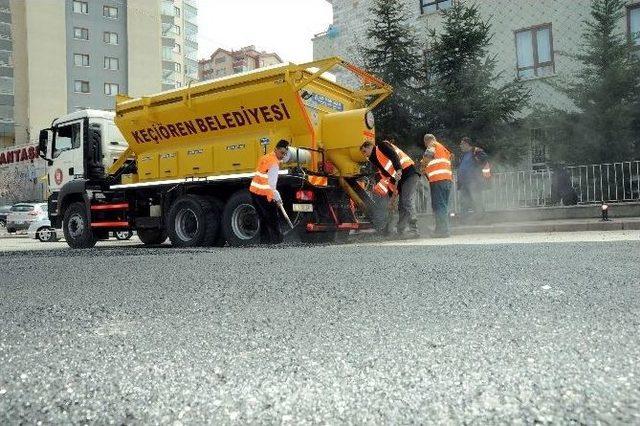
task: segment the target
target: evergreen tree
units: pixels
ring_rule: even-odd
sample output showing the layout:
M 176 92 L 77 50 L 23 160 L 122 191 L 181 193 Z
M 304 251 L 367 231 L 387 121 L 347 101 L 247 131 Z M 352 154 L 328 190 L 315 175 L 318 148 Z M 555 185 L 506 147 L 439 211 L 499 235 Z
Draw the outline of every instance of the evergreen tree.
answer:
M 413 144 L 411 138 L 413 134 L 413 115 L 415 92 L 415 78 L 418 72 L 420 59 L 419 48 L 414 31 L 409 25 L 409 17 L 401 0 L 375 0 L 370 10 L 373 15 L 367 33 L 369 47 L 361 49 L 365 68 L 392 86 L 394 90 L 393 95 L 379 106 L 375 111 L 377 132 L 384 137 L 392 137 L 396 139 L 397 143 L 405 148 Z
M 638 143 L 638 123 L 640 119 L 640 65 L 633 48 L 624 35 L 618 28 L 625 18 L 625 0 L 593 0 L 591 10 L 591 19 L 585 22 L 586 29 L 583 37 L 585 41 L 581 52 L 576 58 L 584 64 L 574 81 L 563 88 L 580 112 L 574 113 L 559 113 L 557 124 L 562 135 L 562 144 L 553 151 L 558 157 L 575 163 L 606 162 L 628 160 L 637 155 Z
M 444 28 L 441 33 L 431 32 L 427 66 L 428 90 L 422 110 L 424 114 L 424 130 L 436 134 L 445 140 L 455 143 L 464 135 L 470 136 L 494 156 L 514 163 L 525 154 L 525 150 L 521 149 L 524 141 L 507 137 L 510 133 L 509 129 L 518 114 L 527 104 L 530 93 L 516 80 L 501 84 L 502 74 L 495 71 L 497 60 L 488 53 L 492 37 L 490 24 L 481 17 L 477 6 L 459 3 L 445 12 Z

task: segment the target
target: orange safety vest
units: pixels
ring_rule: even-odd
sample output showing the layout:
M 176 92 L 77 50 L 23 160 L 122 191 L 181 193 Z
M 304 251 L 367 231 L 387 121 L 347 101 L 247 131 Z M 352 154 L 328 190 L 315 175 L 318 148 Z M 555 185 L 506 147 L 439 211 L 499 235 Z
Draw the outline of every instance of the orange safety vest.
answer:
M 382 152 L 376 147 L 376 157 L 379 163 L 389 175 L 394 176 L 396 171 L 391 160 Z M 389 143 L 399 157 L 402 169 L 403 170 L 410 166 L 414 165 L 414 161 L 406 154 L 401 150 L 394 145 Z
M 434 142 L 435 154 L 434 156 L 427 164 L 424 171 L 429 182 L 435 182 L 447 180 L 452 180 L 453 176 L 451 164 L 451 153 L 446 147 L 438 142 Z
M 395 193 L 396 187 L 391 178 L 384 176 L 383 175 L 373 188 L 373 192 L 377 195 L 381 197 L 387 196 L 390 193 Z
M 279 167 L 279 161 L 277 158 L 275 153 L 271 153 L 261 157 L 258 162 L 257 169 L 253 178 L 249 189 L 251 193 L 258 195 L 267 197 L 268 201 L 272 201 L 274 193 L 273 188 L 270 187 L 268 179 L 268 170 L 275 165 Z

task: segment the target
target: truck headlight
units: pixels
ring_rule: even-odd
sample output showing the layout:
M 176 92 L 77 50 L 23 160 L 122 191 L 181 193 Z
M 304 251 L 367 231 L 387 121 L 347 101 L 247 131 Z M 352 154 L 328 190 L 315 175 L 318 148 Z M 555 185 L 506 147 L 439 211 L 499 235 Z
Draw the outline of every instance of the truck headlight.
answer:
M 368 111 L 365 115 L 365 123 L 368 129 L 373 130 L 375 125 L 375 121 L 374 114 L 370 111 Z

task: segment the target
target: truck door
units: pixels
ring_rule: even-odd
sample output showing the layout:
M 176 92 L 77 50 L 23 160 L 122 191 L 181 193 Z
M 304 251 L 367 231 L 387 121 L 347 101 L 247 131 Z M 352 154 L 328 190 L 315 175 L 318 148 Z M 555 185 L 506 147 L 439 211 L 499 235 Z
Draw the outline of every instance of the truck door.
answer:
M 53 140 L 51 147 L 50 157 L 54 163 L 48 167 L 50 190 L 52 192 L 59 191 L 62 186 L 71 180 L 84 176 L 84 165 L 82 145 L 83 125 L 84 127 L 83 119 L 60 124 L 54 129 Z

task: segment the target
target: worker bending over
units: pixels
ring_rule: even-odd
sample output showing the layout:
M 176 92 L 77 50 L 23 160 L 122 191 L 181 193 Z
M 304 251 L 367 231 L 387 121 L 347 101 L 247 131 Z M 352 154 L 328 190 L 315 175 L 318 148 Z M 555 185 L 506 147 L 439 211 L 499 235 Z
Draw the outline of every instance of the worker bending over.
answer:
M 279 163 L 288 161 L 290 156 L 289 149 L 289 142 L 285 140 L 280 140 L 275 147 L 274 152 L 264 155 L 259 159 L 257 169 L 249 189 L 252 195 L 253 203 L 260 220 L 261 243 L 266 244 L 278 244 L 282 242 L 283 238 L 279 225 L 278 212 L 278 204 L 282 203 L 281 195 L 277 189 L 277 184 L 280 170 Z
M 369 141 L 362 144 L 360 148 L 362 155 L 368 159 L 381 175 L 378 185 L 386 185 L 390 192 L 395 192 L 396 186 L 399 196 L 398 204 L 399 216 L 397 228 L 398 237 L 419 238 L 415 205 L 415 194 L 420 175 L 411 158 L 392 143 L 385 140 L 376 145 Z M 405 234 L 408 225 L 411 232 Z

